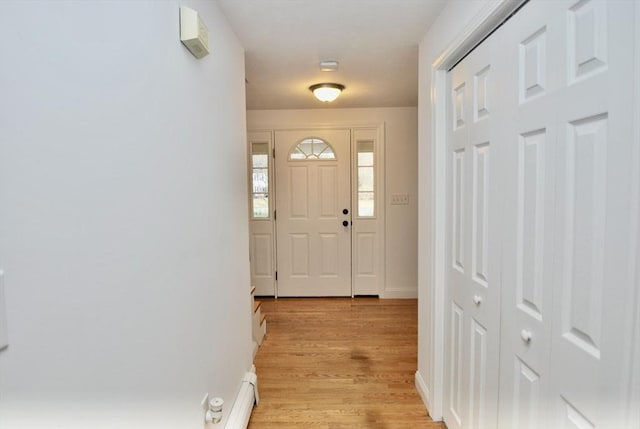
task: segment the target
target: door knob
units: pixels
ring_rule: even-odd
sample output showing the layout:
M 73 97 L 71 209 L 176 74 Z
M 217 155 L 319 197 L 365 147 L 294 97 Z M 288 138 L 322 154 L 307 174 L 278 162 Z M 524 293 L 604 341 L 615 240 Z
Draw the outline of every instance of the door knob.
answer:
M 482 302 L 482 297 L 478 295 L 474 295 L 473 300 L 476 305 L 480 305 Z
M 345 208 L 346 209 L 342 209 L 344 210 L 342 211 L 344 215 L 347 215 L 349 212 L 349 210 Z
M 344 220 L 342 223 L 343 226 L 346 227 L 350 224 L 349 223 L 347 220 Z
M 522 340 L 526 343 L 529 344 L 532 338 L 532 334 L 531 331 L 523 329 L 520 334 Z

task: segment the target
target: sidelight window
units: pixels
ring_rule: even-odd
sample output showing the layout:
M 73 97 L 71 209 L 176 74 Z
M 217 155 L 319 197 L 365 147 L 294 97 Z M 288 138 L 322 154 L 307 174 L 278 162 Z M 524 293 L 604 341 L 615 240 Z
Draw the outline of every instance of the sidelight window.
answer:
M 358 217 L 375 217 L 375 168 L 374 145 L 374 140 L 357 141 L 357 164 L 358 188 L 357 192 L 358 196 Z
M 251 143 L 252 183 L 252 218 L 269 218 L 269 150 L 267 142 Z

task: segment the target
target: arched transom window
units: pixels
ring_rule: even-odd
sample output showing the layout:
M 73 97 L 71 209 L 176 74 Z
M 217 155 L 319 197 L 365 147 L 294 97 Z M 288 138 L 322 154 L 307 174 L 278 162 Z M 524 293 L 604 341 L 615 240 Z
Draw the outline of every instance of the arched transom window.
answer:
M 335 152 L 328 142 L 318 138 L 306 138 L 300 142 L 294 147 L 289 156 L 289 160 L 336 160 Z

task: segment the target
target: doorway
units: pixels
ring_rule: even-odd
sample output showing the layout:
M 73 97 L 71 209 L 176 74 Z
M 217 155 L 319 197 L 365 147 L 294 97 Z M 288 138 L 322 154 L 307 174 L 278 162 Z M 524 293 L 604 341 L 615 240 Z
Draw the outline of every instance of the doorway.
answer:
M 357 127 L 339 126 L 323 128 L 287 128 L 248 132 L 250 196 L 250 250 L 252 283 L 258 296 L 306 297 L 345 296 L 384 296 L 385 261 L 384 240 L 384 184 L 384 124 Z

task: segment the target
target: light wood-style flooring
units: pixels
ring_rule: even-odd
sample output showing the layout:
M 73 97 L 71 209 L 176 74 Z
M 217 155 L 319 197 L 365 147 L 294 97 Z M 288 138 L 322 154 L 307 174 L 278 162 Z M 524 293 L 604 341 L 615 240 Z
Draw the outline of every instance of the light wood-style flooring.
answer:
M 417 366 L 417 300 L 381 300 L 373 298 L 305 298 L 299 299 L 281 298 L 277 300 L 262 298 L 262 309 L 267 319 L 267 335 L 256 356 L 260 403 L 253 412 L 248 429 L 291 428 L 351 429 L 356 428 L 387 429 L 446 429 L 445 424 L 433 422 L 429 417 L 415 387 L 414 376 Z

